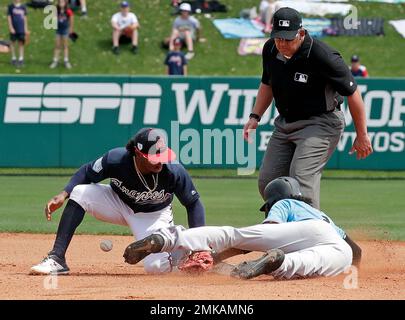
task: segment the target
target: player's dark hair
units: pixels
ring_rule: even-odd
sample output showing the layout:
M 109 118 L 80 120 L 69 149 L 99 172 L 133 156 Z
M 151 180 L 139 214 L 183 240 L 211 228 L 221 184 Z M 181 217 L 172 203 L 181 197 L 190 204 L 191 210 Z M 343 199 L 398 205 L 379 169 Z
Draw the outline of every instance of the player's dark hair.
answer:
M 131 138 L 126 145 L 126 149 L 131 156 L 135 156 L 135 147 L 134 140 Z

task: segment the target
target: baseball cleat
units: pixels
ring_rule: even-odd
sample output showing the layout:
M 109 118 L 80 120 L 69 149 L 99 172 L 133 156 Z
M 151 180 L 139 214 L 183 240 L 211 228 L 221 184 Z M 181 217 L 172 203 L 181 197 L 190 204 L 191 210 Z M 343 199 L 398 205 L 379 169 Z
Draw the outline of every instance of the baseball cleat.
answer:
M 125 258 L 125 262 L 131 264 L 135 264 L 142 260 L 151 253 L 155 253 L 160 252 L 164 245 L 164 238 L 159 234 L 152 234 L 141 240 L 135 242 L 129 245 L 125 250 L 123 257 Z
M 284 260 L 285 256 L 283 251 L 279 249 L 273 249 L 268 251 L 260 258 L 256 260 L 243 262 L 236 266 L 231 273 L 231 276 L 243 279 L 251 279 L 263 274 L 268 274 L 278 269 L 282 264 Z
M 61 259 L 54 255 L 50 255 L 43 259 L 42 262 L 30 268 L 30 274 L 55 275 L 65 275 L 69 273 L 69 269 L 65 261 Z

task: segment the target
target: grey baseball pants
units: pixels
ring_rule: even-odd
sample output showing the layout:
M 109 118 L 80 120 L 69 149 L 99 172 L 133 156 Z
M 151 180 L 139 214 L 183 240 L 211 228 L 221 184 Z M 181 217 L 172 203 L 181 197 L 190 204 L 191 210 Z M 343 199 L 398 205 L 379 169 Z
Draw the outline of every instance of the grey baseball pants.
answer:
M 316 208 L 320 208 L 320 183 L 322 171 L 328 161 L 336 148 L 345 126 L 344 114 L 339 109 L 335 111 L 312 117 L 306 120 L 300 120 L 293 122 L 287 123 L 284 117 L 278 116 L 275 120 L 275 127 L 272 135 L 270 139 L 260 168 L 258 184 L 260 193 L 263 196 L 264 189 L 270 181 L 281 176 L 290 176 L 296 178 L 300 184 L 301 189 L 304 196 L 312 199 L 312 205 Z

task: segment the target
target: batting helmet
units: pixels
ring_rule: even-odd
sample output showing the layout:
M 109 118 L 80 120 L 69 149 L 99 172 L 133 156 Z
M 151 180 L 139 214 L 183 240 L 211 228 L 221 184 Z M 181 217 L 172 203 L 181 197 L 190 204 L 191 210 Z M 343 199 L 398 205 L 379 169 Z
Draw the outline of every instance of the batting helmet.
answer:
M 287 199 L 296 196 L 302 196 L 300 189 L 299 184 L 297 180 L 291 177 L 283 176 L 285 177 L 280 177 L 273 180 L 266 185 L 264 192 L 264 197 L 265 201 L 264 205 L 259 210 L 267 213 L 276 202 L 283 199 Z

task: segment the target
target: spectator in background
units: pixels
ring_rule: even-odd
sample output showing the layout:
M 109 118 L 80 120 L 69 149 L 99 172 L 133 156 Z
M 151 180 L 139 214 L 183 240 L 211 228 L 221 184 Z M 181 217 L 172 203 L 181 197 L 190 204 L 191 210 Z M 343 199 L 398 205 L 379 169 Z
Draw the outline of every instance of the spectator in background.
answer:
M 365 78 L 369 77 L 368 72 L 365 66 L 363 65 L 361 65 L 359 56 L 355 55 L 354 54 L 351 58 L 351 65 L 350 69 L 353 76 L 356 77 L 365 77 Z
M 166 68 L 166 74 L 171 75 L 187 75 L 188 72 L 187 67 L 187 60 L 183 52 L 181 52 L 182 42 L 180 38 L 176 38 L 173 42 L 174 50 L 169 52 L 166 57 L 165 62 L 164 62 L 167 67 Z
M 87 9 L 86 0 L 69 0 L 69 3 L 68 3 L 70 7 L 71 8 L 75 10 L 75 8 L 80 7 L 81 11 L 81 16 L 84 18 L 88 17 L 87 16 Z
M 194 47 L 193 41 L 199 40 L 200 36 L 201 28 L 199 21 L 194 17 L 190 15 L 192 10 L 190 3 L 181 3 L 179 7 L 180 12 L 180 16 L 176 18 L 173 24 L 172 31 L 170 39 L 169 47 L 170 51 L 174 51 L 174 40 L 179 37 L 186 45 L 188 51 L 185 56 L 188 61 L 194 57 Z
M 63 46 L 64 56 L 64 65 L 67 69 L 71 69 L 72 67 L 69 61 L 69 46 L 68 48 L 69 40 L 69 34 L 73 33 L 74 18 L 73 11 L 69 7 L 67 0 L 57 0 L 57 25 L 55 45 L 53 61 L 50 66 L 51 70 L 57 67 L 61 50 Z
M 21 0 L 14 0 L 13 3 L 8 6 L 8 10 L 7 14 L 8 18 L 8 28 L 9 26 L 11 44 L 10 47 L 12 57 L 11 64 L 18 67 L 24 65 L 24 49 L 26 38 L 29 34 L 27 16 L 27 11 L 26 6 L 21 3 Z M 17 41 L 19 48 L 19 58 L 17 62 L 16 52 L 17 46 Z
M 259 10 L 259 14 L 261 22 L 265 25 L 264 32 L 266 33 L 270 33 L 271 31 L 271 23 L 273 15 L 276 10 L 276 1 L 274 0 L 262 0 L 260 3 Z
M 120 7 L 121 7 L 121 11 L 113 15 L 111 22 L 113 29 L 113 46 L 112 50 L 114 54 L 119 55 L 119 47 L 120 37 L 124 36 L 131 39 L 132 43 L 131 51 L 136 54 L 138 50 L 138 33 L 139 23 L 137 18 L 135 14 L 130 11 L 130 7 L 128 1 L 122 1 Z

